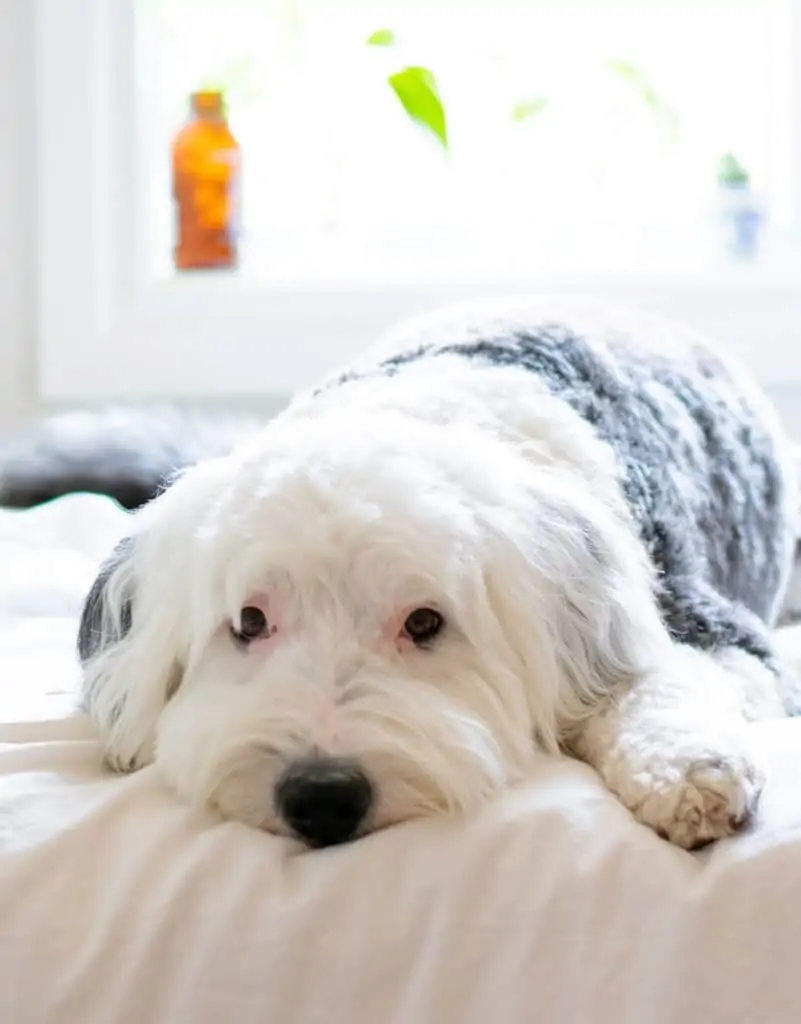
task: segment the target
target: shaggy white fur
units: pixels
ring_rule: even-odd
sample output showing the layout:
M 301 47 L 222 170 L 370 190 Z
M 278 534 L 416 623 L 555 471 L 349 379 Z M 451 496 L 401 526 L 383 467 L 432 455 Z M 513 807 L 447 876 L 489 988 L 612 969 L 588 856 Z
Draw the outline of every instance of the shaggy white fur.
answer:
M 540 751 L 574 753 L 590 762 L 636 818 L 687 848 L 729 834 L 747 819 L 761 791 L 761 774 L 747 753 L 742 730 L 747 718 L 783 713 L 773 672 L 736 648 L 712 653 L 677 644 L 665 629 L 654 594 L 654 572 L 623 499 L 618 466 L 609 448 L 575 411 L 517 368 L 480 367 L 443 355 L 357 386 L 299 398 L 288 411 L 226 455 L 197 464 L 133 518 L 132 540 L 108 574 L 102 601 L 102 642 L 86 667 L 85 700 L 104 737 L 109 763 L 127 771 L 153 761 L 182 797 L 245 823 L 282 834 L 302 834 L 277 797 L 288 767 L 308 760 L 357 767 L 371 784 L 369 806 L 344 839 L 419 815 L 474 810 L 496 791 L 525 779 Z M 426 608 L 441 616 L 442 630 L 422 643 L 409 633 L 409 615 Z

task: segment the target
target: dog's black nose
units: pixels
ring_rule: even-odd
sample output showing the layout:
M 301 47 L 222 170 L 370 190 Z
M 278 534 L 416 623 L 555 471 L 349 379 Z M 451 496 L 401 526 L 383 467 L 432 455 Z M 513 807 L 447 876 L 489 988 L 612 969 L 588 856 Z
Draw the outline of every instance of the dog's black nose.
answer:
M 358 765 L 345 759 L 313 758 L 292 763 L 283 773 L 276 784 L 275 798 L 278 812 L 295 834 L 313 847 L 323 847 L 345 842 L 353 838 L 369 811 L 373 796 L 372 786 L 367 776 Z

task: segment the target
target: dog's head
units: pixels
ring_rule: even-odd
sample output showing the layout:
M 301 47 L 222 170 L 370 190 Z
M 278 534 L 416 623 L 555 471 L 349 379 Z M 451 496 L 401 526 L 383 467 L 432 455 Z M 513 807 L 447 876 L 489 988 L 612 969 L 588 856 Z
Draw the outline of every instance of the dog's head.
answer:
M 344 413 L 339 420 L 278 422 L 231 455 L 192 468 L 134 517 L 134 529 L 100 573 L 85 606 L 80 638 L 85 704 L 101 730 L 109 763 L 128 771 L 153 761 L 172 786 L 188 800 L 216 808 L 228 817 L 317 845 L 342 841 L 411 817 L 470 809 L 527 775 L 538 747 L 554 751 L 563 732 L 581 719 L 601 691 L 639 670 L 644 644 L 639 623 L 648 600 L 648 581 L 628 527 L 570 475 L 523 458 L 514 447 L 465 426 L 430 426 L 387 413 L 366 419 Z

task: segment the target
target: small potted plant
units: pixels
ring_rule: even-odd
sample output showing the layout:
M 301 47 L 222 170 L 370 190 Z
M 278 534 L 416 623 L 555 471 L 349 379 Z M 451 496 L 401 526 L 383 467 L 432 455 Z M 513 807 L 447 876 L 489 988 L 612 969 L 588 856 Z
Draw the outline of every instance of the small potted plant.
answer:
M 720 201 L 720 215 L 723 226 L 727 252 L 739 258 L 752 258 L 757 254 L 760 234 L 764 221 L 764 212 L 752 189 L 749 173 L 735 155 L 728 153 L 719 159 L 716 176 Z

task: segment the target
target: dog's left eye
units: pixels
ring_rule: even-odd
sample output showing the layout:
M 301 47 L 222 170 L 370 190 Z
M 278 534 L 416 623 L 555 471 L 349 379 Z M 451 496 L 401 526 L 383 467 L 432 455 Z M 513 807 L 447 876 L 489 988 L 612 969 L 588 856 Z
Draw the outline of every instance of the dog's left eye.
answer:
M 424 646 L 433 641 L 442 630 L 444 623 L 444 619 L 440 613 L 430 608 L 418 608 L 411 612 L 407 617 L 404 623 L 403 634 L 418 646 Z
M 241 610 L 239 626 L 232 625 L 231 632 L 235 639 L 245 643 L 269 635 L 269 626 L 264 612 L 256 606 L 247 606 Z

